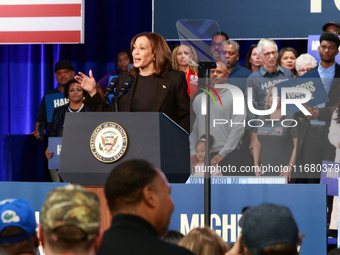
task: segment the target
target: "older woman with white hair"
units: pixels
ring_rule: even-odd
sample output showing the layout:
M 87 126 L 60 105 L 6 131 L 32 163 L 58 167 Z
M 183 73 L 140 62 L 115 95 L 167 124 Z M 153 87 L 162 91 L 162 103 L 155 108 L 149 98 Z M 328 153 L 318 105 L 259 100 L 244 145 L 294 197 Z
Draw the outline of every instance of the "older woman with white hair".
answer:
M 295 64 L 295 68 L 298 73 L 299 76 L 301 76 L 308 72 L 308 70 L 309 70 L 317 66 L 317 60 L 311 55 L 307 53 L 303 54 L 301 54 L 296 60 Z

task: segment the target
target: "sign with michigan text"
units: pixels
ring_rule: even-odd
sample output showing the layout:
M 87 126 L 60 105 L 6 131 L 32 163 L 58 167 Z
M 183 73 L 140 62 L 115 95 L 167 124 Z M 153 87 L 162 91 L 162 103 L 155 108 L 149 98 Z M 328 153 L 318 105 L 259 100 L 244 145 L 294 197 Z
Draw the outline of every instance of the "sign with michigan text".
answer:
M 321 174 L 320 183 L 325 184 L 327 184 L 327 195 L 332 196 L 338 196 L 338 181 L 340 177 L 340 163 L 338 163 L 327 161 L 322 161 L 322 169 Z
M 221 1 L 217 0 L 204 1 L 202 0 L 173 0 L 170 5 L 169 1 L 160 0 L 153 0 L 153 31 L 161 34 L 167 39 L 178 39 L 178 36 L 175 24 L 179 19 L 214 19 L 219 25 L 220 30 L 226 32 L 230 38 L 237 39 L 247 39 L 278 38 L 292 39 L 296 38 L 305 39 L 310 35 L 323 33 L 322 26 L 332 20 L 339 21 L 340 13 L 340 0 L 290 0 L 262 1 L 244 0 L 240 1 L 228 0 Z
M 46 111 L 47 117 L 47 121 L 48 123 L 52 122 L 53 115 L 54 109 L 58 107 L 68 103 L 68 98 L 67 100 L 64 96 L 64 93 L 60 92 L 56 93 L 54 93 L 45 95 Z
M 278 89 L 278 95 L 281 100 L 281 106 L 283 101 L 282 98 L 282 88 L 296 88 L 308 90 L 311 94 L 311 99 L 307 103 L 312 106 L 315 106 L 329 101 L 329 99 L 322 82 L 319 75 L 317 71 L 309 73 L 305 74 L 307 75 L 302 76 L 292 79 L 286 81 L 275 85 Z M 289 92 L 284 94 L 285 99 L 292 100 L 296 99 L 301 99 L 305 98 L 306 94 L 298 92 Z M 300 111 L 296 105 L 292 103 L 286 104 L 286 114 L 292 114 L 296 112 Z
M 211 186 L 211 227 L 222 237 L 225 242 L 234 243 L 241 231 L 238 225 L 238 222 L 242 216 L 242 209 L 245 207 L 254 206 L 264 202 L 280 204 L 288 207 L 291 211 L 296 221 L 300 231 L 300 234 L 304 234 L 303 243 L 301 249 L 301 254 L 318 254 L 326 255 L 327 251 L 326 242 L 326 185 L 322 184 L 308 185 L 310 184 L 277 184 L 273 185 L 263 184 L 258 184 L 254 185 L 248 184 L 216 184 Z M 204 185 L 188 184 L 171 184 L 172 190 L 172 196 L 175 205 L 175 209 L 172 215 L 169 229 L 179 231 L 184 235 L 188 233 L 192 228 L 204 226 Z

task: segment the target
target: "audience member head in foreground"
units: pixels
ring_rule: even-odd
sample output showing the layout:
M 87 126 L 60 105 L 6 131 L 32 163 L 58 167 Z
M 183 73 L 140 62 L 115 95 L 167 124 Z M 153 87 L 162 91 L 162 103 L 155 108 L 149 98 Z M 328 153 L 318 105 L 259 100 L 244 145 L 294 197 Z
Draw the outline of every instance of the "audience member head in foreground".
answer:
M 152 165 L 148 162 L 143 160 L 132 160 L 123 163 L 114 168 L 106 180 L 105 189 L 105 193 L 108 203 L 109 208 L 113 216 L 121 213 L 138 215 L 150 223 L 155 229 L 159 236 L 165 233 L 169 224 L 171 215 L 174 209 L 174 205 L 170 195 L 171 188 L 163 172 Z
M 127 161 L 117 165 L 111 172 L 108 177 L 105 184 L 105 193 L 110 211 L 113 216 L 111 226 L 104 234 L 103 240 L 99 249 L 97 255 L 124 255 L 141 254 L 156 255 L 161 254 L 166 255 L 175 254 L 179 255 L 183 254 L 193 254 L 188 250 L 183 248 L 161 240 L 159 237 L 166 233 L 174 206 L 173 202 L 170 196 L 171 188 L 163 172 L 145 160 L 140 160 L 136 159 Z
M 232 249 L 234 253 L 238 249 L 241 254 L 248 255 L 272 255 L 276 254 L 285 255 L 297 255 L 299 252 L 299 247 L 301 244 L 301 238 L 298 234 L 298 227 L 289 208 L 284 206 L 267 203 L 264 203 L 257 206 L 249 208 L 243 215 L 239 223 L 242 230 L 241 236 Z
M 202 228 L 195 228 L 190 231 L 179 243 L 179 245 L 184 247 L 190 250 L 197 255 L 208 255 L 212 254 L 217 255 L 224 255 L 230 248 L 229 244 L 225 243 L 221 237 L 213 230 L 207 227 Z
M 33 255 L 37 254 L 37 248 L 39 244 L 38 238 L 36 232 L 36 223 L 35 214 L 27 200 L 21 198 L 17 199 L 7 199 L 0 202 L 0 254 L 3 254 L 3 251 L 7 252 L 10 254 L 18 254 Z
M 100 207 L 97 195 L 78 185 L 67 185 L 55 189 L 49 192 L 46 200 L 42 208 L 41 215 L 41 224 L 39 228 L 41 241 L 43 247 L 46 255 L 61 254 L 79 254 L 94 255 L 100 244 L 102 233 L 100 230 Z

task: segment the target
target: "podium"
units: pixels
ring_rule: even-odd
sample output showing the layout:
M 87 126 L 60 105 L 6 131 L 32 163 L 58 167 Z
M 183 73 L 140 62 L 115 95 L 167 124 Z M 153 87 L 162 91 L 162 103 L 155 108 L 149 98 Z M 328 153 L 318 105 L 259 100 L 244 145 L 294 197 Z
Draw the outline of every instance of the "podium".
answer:
M 186 181 L 190 173 L 190 163 L 189 140 L 188 133 L 181 128 L 164 114 L 157 112 L 121 112 L 117 113 L 109 112 L 85 112 L 83 113 L 66 113 L 65 119 L 61 153 L 59 165 L 59 173 L 64 181 L 87 186 L 103 186 L 108 175 L 116 165 L 127 160 L 136 159 L 144 159 L 150 162 L 164 172 L 171 183 L 182 183 Z M 113 163 L 105 163 L 98 160 L 93 154 L 90 147 L 90 140 L 92 135 L 96 128 L 106 122 L 113 122 L 121 126 L 125 131 L 128 139 L 127 148 L 123 156 Z

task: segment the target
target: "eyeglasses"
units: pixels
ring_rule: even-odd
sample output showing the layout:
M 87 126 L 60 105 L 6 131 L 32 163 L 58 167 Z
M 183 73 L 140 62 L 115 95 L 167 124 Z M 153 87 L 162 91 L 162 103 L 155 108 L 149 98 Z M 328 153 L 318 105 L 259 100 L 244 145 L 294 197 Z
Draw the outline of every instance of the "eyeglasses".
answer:
M 305 74 L 309 69 L 302 69 L 298 71 L 299 74 L 302 75 L 300 74 Z
M 272 54 L 274 58 L 275 57 L 278 55 L 278 51 L 271 51 L 273 52 L 268 52 L 263 54 L 264 57 L 269 58 Z
M 220 43 L 212 42 L 211 45 L 211 47 L 217 47 L 215 46 L 220 47 L 221 47 L 222 43 Z
M 340 35 L 340 30 L 333 30 L 335 31 L 330 31 L 333 33 L 337 35 Z

